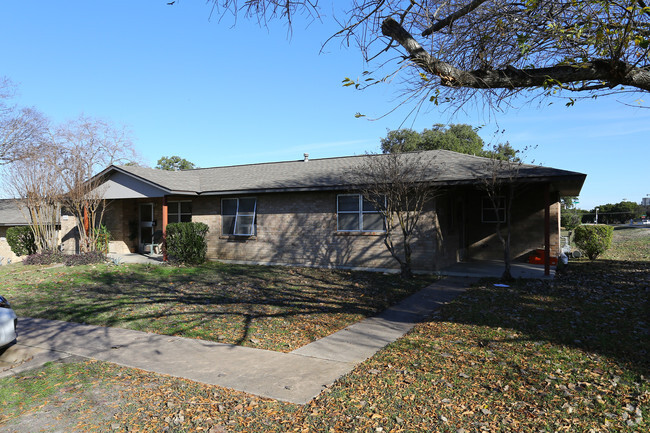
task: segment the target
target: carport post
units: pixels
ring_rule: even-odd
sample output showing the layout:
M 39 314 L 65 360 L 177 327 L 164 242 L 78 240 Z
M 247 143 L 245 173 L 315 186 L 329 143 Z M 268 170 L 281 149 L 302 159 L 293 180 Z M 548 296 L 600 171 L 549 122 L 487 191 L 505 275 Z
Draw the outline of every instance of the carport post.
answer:
M 545 248 L 544 271 L 544 275 L 550 275 L 550 184 L 546 184 L 544 191 L 544 238 Z
M 168 209 L 167 196 L 163 196 L 162 201 L 162 217 L 163 247 L 163 260 L 165 263 L 168 259 L 167 255 L 166 240 L 166 232 L 168 221 Z

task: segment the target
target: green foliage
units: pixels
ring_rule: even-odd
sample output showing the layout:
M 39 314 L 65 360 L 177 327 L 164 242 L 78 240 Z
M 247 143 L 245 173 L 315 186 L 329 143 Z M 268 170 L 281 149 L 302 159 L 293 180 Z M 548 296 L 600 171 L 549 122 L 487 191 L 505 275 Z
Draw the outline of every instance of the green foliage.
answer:
M 185 159 L 177 156 L 166 157 L 164 156 L 159 159 L 155 168 L 164 170 L 173 171 L 185 170 L 197 168 L 195 164 Z
M 478 129 L 466 124 L 452 124 L 448 126 L 437 124 L 431 129 L 424 129 L 421 133 L 407 128 L 389 131 L 386 137 L 381 139 L 381 148 L 383 153 L 395 153 L 428 150 L 447 150 L 466 154 L 519 162 L 518 153 L 509 143 L 495 145 L 489 150 L 484 148 L 485 144 L 477 132 Z
M 601 254 L 611 247 L 614 228 L 606 225 L 580 225 L 575 230 L 574 241 L 581 250 L 586 253 L 590 260 L 594 260 Z
M 205 238 L 209 229 L 207 225 L 203 223 L 193 222 L 182 222 L 180 223 L 172 223 L 167 225 L 167 234 L 165 248 L 170 261 L 191 264 L 200 264 L 206 261 L 207 243 Z
M 394 153 L 415 151 L 422 150 L 448 150 L 468 154 L 481 155 L 484 151 L 484 142 L 472 126 L 465 124 L 453 124 L 448 126 L 437 124 L 431 129 L 426 129 L 420 133 L 410 129 L 401 129 L 392 131 L 388 131 L 386 138 L 381 139 L 381 147 L 383 153 Z
M 107 254 L 109 250 L 109 242 L 111 241 L 112 237 L 110 233 L 105 225 L 100 225 L 100 227 L 94 229 L 95 233 L 95 250 L 104 254 Z
M 643 207 L 634 202 L 626 201 L 622 201 L 615 204 L 606 204 L 598 206 L 598 221 L 606 224 L 625 223 L 634 218 L 638 218 L 643 212 Z M 591 212 L 595 214 L 595 207 Z
M 574 203 L 578 197 L 561 197 L 560 201 L 562 206 L 561 217 L 561 226 L 567 230 L 572 231 L 581 224 L 582 218 L 585 211 L 576 208 Z
M 11 249 L 17 256 L 21 256 L 33 254 L 37 251 L 37 249 L 33 232 L 29 226 L 15 226 L 7 229 L 6 236 L 7 241 Z

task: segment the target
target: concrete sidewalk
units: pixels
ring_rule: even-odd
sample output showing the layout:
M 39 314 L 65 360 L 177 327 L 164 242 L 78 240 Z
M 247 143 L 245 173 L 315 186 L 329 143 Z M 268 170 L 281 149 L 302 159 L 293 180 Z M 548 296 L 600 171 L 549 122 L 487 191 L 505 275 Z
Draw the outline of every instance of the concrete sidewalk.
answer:
M 111 362 L 121 365 L 225 387 L 258 395 L 299 404 L 305 404 L 320 393 L 324 388 L 352 370 L 354 366 L 372 356 L 383 347 L 401 337 L 420 321 L 426 318 L 437 308 L 463 292 L 473 279 L 456 277 L 438 281 L 373 318 L 369 318 L 289 353 L 283 353 L 186 338 L 173 337 L 117 328 L 109 328 L 32 318 L 19 318 L 19 335 L 17 349 L 28 348 L 37 351 L 34 360 L 0 374 L 0 376 L 14 374 L 38 366 L 37 357 L 47 360 L 74 355 Z

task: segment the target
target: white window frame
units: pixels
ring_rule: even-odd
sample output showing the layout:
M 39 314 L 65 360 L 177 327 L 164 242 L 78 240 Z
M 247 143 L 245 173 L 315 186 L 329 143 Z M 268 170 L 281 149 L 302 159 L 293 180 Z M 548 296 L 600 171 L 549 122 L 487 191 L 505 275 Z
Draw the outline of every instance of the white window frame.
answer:
M 336 199 L 337 203 L 337 231 L 342 232 L 355 232 L 378 233 L 386 231 L 386 223 L 385 218 L 380 211 L 363 211 L 363 198 L 364 198 L 362 194 L 357 193 L 355 194 L 338 194 Z M 363 216 L 366 214 L 377 214 L 382 215 L 384 222 L 383 229 L 379 230 L 363 230 Z M 357 229 L 353 230 L 344 230 L 339 227 L 339 214 L 354 214 L 359 215 L 359 223 Z M 343 211 L 339 209 L 339 197 L 343 196 L 354 196 L 358 197 L 359 202 L 359 206 L 358 210 L 354 211 Z M 386 200 L 384 196 L 384 201 Z
M 221 213 L 222 223 L 221 232 L 222 236 L 243 236 L 245 237 L 256 236 L 257 206 L 257 197 L 226 197 L 221 199 Z M 226 216 L 234 216 L 235 220 L 233 226 L 233 233 L 224 233 L 225 226 L 223 223 L 223 216 L 224 218 L 223 208 L 224 210 L 223 202 L 226 200 L 236 200 L 236 208 L 235 215 L 225 215 Z M 248 233 L 237 233 L 237 226 L 239 217 L 243 217 L 244 216 L 252 217 L 252 223 L 250 229 Z M 253 212 L 240 212 L 239 207 L 240 199 L 251 199 L 255 200 Z
M 181 212 L 181 203 L 192 203 L 192 200 L 181 200 L 177 201 L 168 201 L 168 223 L 177 223 L 182 222 L 181 219 L 182 215 L 189 215 L 191 221 L 192 212 Z M 176 221 L 171 221 L 171 214 L 178 216 Z M 176 212 L 171 212 L 170 209 L 172 205 L 176 205 Z
M 494 208 L 492 201 L 489 197 L 483 197 L 482 200 L 481 215 L 481 219 L 482 223 L 506 223 L 506 200 L 505 196 L 497 196 L 497 209 Z M 500 220 L 486 218 L 486 213 L 491 216 L 493 215 L 500 217 Z

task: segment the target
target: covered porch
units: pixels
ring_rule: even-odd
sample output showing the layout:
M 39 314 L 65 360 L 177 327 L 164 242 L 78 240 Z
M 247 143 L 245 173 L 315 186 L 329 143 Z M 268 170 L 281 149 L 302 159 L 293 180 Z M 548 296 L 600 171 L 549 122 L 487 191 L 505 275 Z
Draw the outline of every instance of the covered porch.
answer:
M 453 276 L 487 278 L 500 278 L 504 270 L 504 265 L 502 261 L 494 260 L 481 260 L 483 261 L 462 262 L 458 262 L 440 270 L 439 274 L 445 276 Z M 534 279 L 553 279 L 555 275 L 555 267 L 550 265 L 547 272 L 544 265 L 538 265 L 520 262 L 513 262 L 511 265 L 511 273 L 513 278 Z

